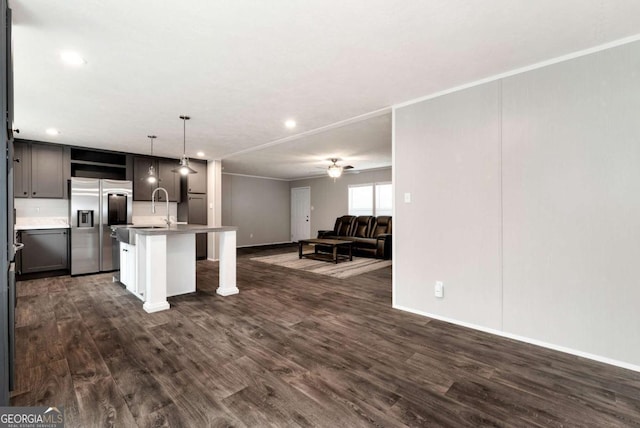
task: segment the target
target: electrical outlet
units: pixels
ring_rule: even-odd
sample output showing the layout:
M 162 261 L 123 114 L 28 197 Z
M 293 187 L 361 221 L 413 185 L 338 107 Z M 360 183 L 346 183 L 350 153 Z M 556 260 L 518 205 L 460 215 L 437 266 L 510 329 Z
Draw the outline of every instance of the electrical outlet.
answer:
M 444 286 L 442 281 L 436 281 L 434 289 L 434 293 L 435 297 L 439 298 L 443 298 L 444 296 Z
M 253 233 L 250 233 L 250 238 L 253 238 Z

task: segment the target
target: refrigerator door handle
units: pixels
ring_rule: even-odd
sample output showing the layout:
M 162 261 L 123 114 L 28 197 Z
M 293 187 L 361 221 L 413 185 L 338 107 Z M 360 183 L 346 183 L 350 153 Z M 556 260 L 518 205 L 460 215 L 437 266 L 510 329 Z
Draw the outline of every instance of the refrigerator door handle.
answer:
M 14 243 L 14 251 L 17 252 L 23 249 L 24 247 L 24 243 Z

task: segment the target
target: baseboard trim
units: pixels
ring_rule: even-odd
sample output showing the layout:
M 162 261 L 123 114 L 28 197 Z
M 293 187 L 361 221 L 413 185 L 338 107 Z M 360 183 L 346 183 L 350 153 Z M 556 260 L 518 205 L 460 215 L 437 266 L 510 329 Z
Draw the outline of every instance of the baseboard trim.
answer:
M 294 243 L 291 241 L 284 241 L 280 242 L 268 243 L 252 244 L 248 245 L 237 246 L 237 248 L 245 248 L 256 247 L 274 245 L 289 244 Z
M 239 293 L 239 289 L 236 287 L 227 288 L 223 288 L 219 287 L 216 291 L 217 294 L 223 296 L 227 296 L 234 295 Z
M 484 332 L 498 336 L 561 352 L 585 358 L 610 365 L 638 372 L 640 372 L 640 366 L 617 360 L 557 345 L 538 340 L 485 327 L 478 325 L 457 320 L 433 314 L 399 305 L 394 304 L 392 308 L 435 319 L 468 328 Z
M 153 303 L 145 302 L 143 305 L 143 309 L 148 313 L 152 313 L 166 310 L 170 309 L 170 307 L 169 303 L 165 301 L 166 302 Z

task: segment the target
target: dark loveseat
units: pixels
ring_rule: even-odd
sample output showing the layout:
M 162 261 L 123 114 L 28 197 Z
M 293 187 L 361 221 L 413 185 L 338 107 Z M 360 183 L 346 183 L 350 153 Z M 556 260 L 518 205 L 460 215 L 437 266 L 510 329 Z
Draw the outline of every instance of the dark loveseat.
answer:
M 356 255 L 361 255 L 385 259 L 391 259 L 392 239 L 392 216 L 380 216 L 376 217 L 370 216 L 354 216 L 346 215 L 337 218 L 333 230 L 322 230 L 318 232 L 318 238 L 324 238 L 348 240 L 353 242 L 353 250 Z

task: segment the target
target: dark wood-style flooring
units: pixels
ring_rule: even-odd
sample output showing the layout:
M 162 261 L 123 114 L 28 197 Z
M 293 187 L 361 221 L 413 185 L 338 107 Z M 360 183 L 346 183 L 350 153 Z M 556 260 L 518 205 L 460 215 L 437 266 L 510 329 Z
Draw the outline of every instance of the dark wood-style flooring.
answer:
M 12 399 L 12 405 L 64 405 L 67 427 L 136 426 L 204 427 L 209 426 L 302 426 L 355 427 L 436 426 L 457 427 L 499 426 L 582 427 L 640 426 L 640 374 L 391 309 L 391 268 L 341 280 L 250 261 L 251 256 L 295 250 L 295 246 L 263 250 L 239 250 L 238 267 L 239 296 L 216 296 L 217 266 L 209 261 L 198 262 L 198 291 L 194 294 L 170 299 L 171 310 L 154 314 L 144 313 L 141 302 L 111 280 L 111 274 L 31 280 L 19 283 L 17 322 L 17 386 Z

